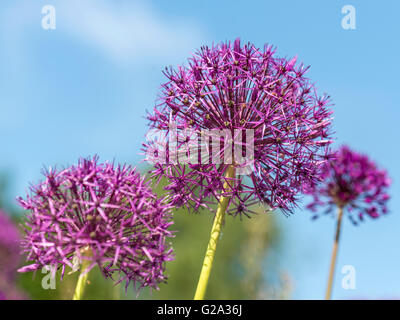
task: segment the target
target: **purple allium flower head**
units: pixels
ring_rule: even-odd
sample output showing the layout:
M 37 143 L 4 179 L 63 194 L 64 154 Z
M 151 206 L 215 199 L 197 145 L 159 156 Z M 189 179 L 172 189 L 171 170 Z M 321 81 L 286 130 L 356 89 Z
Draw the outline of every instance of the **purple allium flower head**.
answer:
M 376 165 L 366 156 L 353 151 L 348 146 L 343 146 L 331 156 L 329 161 L 322 166 L 320 174 L 321 182 L 313 184 L 306 188 L 305 193 L 313 195 L 313 201 L 307 207 L 313 211 L 316 211 L 318 207 L 326 207 L 326 214 L 331 213 L 335 206 L 346 208 L 353 223 L 357 223 L 357 216 L 360 221 L 366 215 L 372 218 L 376 218 L 383 214 L 387 213 L 387 201 L 389 197 L 387 189 L 391 183 L 386 171 L 378 169 Z
M 329 96 L 319 96 L 312 83 L 305 76 L 308 67 L 296 64 L 296 57 L 289 60 L 277 57 L 273 48 L 266 44 L 262 50 L 249 43 L 243 46 L 238 39 L 233 42 L 222 43 L 209 47 L 205 46 L 189 59 L 188 66 L 180 66 L 176 69 L 168 68 L 163 72 L 168 81 L 162 85 L 159 103 L 148 117 L 150 124 L 150 131 L 159 130 L 166 132 L 165 137 L 171 134 L 171 126 L 173 122 L 177 137 L 176 150 L 185 154 L 185 142 L 192 139 L 187 136 L 188 131 L 202 132 L 217 130 L 227 130 L 237 145 L 253 145 L 252 171 L 244 175 L 236 174 L 235 178 L 224 177 L 228 166 L 234 165 L 238 170 L 242 164 L 223 161 L 208 161 L 211 155 L 194 162 L 171 161 L 171 139 L 166 150 L 160 150 L 150 139 L 143 145 L 148 159 L 155 163 L 153 174 L 159 177 L 166 177 L 169 182 L 165 189 L 170 191 L 174 205 L 183 205 L 196 211 L 215 201 L 222 194 L 230 198 L 229 213 L 233 215 L 250 213 L 249 205 L 261 202 L 272 208 L 280 208 L 283 212 L 290 211 L 296 203 L 295 197 L 304 184 L 315 180 L 317 169 L 325 160 L 328 146 L 331 142 L 330 134 L 331 114 Z M 225 149 L 219 153 L 219 160 L 224 160 L 226 153 L 232 151 L 224 145 Z M 160 152 L 166 157 L 166 162 L 153 160 L 160 157 Z M 253 137 L 247 143 L 247 135 L 251 130 Z M 222 188 L 226 181 L 230 186 L 229 191 Z M 237 132 L 244 132 L 239 138 Z
M 31 194 L 24 200 L 20 198 L 19 202 L 23 208 L 30 211 L 25 226 L 26 235 L 23 246 L 33 264 L 20 268 L 20 272 L 36 270 L 46 265 L 55 265 L 62 270 L 63 276 L 67 266 L 76 271 L 76 262 L 86 260 L 87 271 L 97 265 L 106 277 L 119 276 L 117 282 L 126 281 L 126 287 L 132 282 L 143 287 L 148 286 L 156 288 L 158 283 L 165 281 L 165 262 L 172 259 L 172 250 L 166 241 L 172 234 L 167 230 L 171 223 L 170 205 L 166 204 L 166 199 L 158 199 L 146 181 L 131 166 L 108 164 L 99 164 L 96 156 L 92 159 L 80 159 L 78 165 L 59 171 L 51 169 L 45 173 L 46 180 L 31 188 Z
M 0 210 L 0 277 L 5 276 L 9 280 L 13 279 L 15 273 L 19 263 L 20 259 L 20 252 L 21 250 L 19 245 L 20 241 L 20 236 L 18 230 L 15 225 L 4 211 Z

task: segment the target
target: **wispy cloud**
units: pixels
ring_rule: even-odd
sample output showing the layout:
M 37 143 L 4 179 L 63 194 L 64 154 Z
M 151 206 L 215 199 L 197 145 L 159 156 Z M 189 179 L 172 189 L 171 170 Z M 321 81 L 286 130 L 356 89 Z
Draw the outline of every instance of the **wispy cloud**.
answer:
M 153 8 L 147 4 L 137 2 L 115 3 L 100 1 L 86 0 L 84 1 L 63 1 L 56 5 L 59 22 L 63 24 L 63 28 L 73 36 L 103 52 L 111 59 L 118 63 L 138 63 L 140 59 L 173 56 L 178 52 L 198 47 L 200 40 L 203 36 L 200 28 L 190 21 L 181 18 L 175 21 L 162 16 Z
M 0 41 L 2 49 L 0 53 L 0 64 L 2 71 L 0 78 L 0 84 L 8 94 L 0 97 L 0 132 L 7 130 L 16 130 L 30 117 L 29 113 L 33 112 L 30 101 L 25 101 L 25 95 L 18 94 L 22 90 L 34 90 L 37 77 L 40 71 L 40 66 L 46 65 L 40 55 L 42 42 L 47 45 L 54 40 L 56 44 L 71 45 L 77 45 L 86 49 L 89 57 L 93 53 L 97 56 L 102 56 L 107 60 L 124 69 L 134 69 L 140 66 L 149 66 L 179 63 L 183 62 L 187 55 L 200 45 L 204 37 L 204 33 L 199 25 L 181 16 L 177 16 L 173 19 L 158 8 L 152 6 L 150 2 L 125 0 L 115 1 L 93 0 L 66 0 L 36 1 L 25 0 L 1 4 L 0 19 Z M 56 10 L 56 29 L 49 31 L 42 29 L 41 24 L 42 15 L 41 10 L 43 5 L 52 4 Z M 63 63 L 62 58 L 54 57 L 59 60 Z
M 170 57 L 174 57 L 179 52 L 191 50 L 198 47 L 204 37 L 204 33 L 201 27 L 194 22 L 181 16 L 177 16 L 173 19 L 166 16 L 147 2 L 132 1 L 76 0 L 51 1 L 56 10 L 57 28 L 53 32 L 58 32 L 62 35 L 67 35 L 87 46 L 91 47 L 99 53 L 103 54 L 117 64 L 129 64 L 133 65 L 142 64 L 143 60 Z M 2 39 L 6 41 L 5 46 L 16 46 L 16 38 L 19 42 L 24 41 L 24 35 L 30 30 L 39 29 L 41 18 L 41 6 L 47 3 L 25 1 L 13 3 L 3 10 L 1 27 Z M 21 45 L 15 51 L 20 52 Z

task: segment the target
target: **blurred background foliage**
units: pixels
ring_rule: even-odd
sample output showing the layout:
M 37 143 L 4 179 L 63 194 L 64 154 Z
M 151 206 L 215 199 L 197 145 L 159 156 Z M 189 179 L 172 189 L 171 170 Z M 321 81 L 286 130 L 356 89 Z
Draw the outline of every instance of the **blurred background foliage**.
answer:
M 208 299 L 285 299 L 290 298 L 291 290 L 290 276 L 279 271 L 277 265 L 279 258 L 281 235 L 273 213 L 261 213 L 261 209 L 254 209 L 260 213 L 249 218 L 227 216 L 215 258 L 206 297 Z M 189 214 L 183 209 L 174 210 L 174 224 L 170 229 L 176 231 L 175 237 L 171 239 L 175 254 L 175 260 L 167 264 L 168 282 L 160 285 L 159 290 L 143 289 L 138 296 L 130 285 L 126 293 L 123 285 L 114 286 L 112 281 L 104 278 L 98 268 L 91 271 L 83 299 L 192 299 L 194 294 L 208 241 L 214 213 L 205 211 L 195 214 Z M 62 282 L 60 278 L 60 271 L 56 274 L 53 290 L 50 271 L 32 273 L 16 274 L 15 283 L 0 284 L 0 292 L 4 292 L 6 298 L 39 299 L 71 299 L 78 276 L 78 272 L 69 275 L 67 270 Z M 20 211 L 7 199 L 2 195 L 7 194 L 7 181 L 9 177 L 0 174 L 0 208 L 4 208 L 14 219 L 16 224 L 20 223 L 25 212 Z M 155 189 L 159 195 L 163 195 L 162 182 Z M 7 294 L 11 289 L 19 294 Z M 22 266 L 25 258 L 21 258 Z

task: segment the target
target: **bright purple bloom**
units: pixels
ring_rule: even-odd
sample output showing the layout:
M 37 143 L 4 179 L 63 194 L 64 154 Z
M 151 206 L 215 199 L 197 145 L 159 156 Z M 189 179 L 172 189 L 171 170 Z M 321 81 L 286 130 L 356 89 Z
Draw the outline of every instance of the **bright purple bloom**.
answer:
M 4 281 L 9 281 L 13 280 L 14 276 L 20 260 L 20 253 L 21 249 L 19 245 L 20 241 L 20 237 L 19 232 L 15 225 L 10 218 L 4 211 L 0 210 L 0 277 L 5 277 Z
M 229 213 L 233 215 L 250 213 L 249 205 L 261 202 L 273 209 L 278 208 L 289 212 L 296 204 L 295 197 L 305 183 L 310 183 L 315 180 L 318 167 L 325 161 L 328 146 L 331 142 L 330 134 L 331 114 L 329 96 L 319 97 L 313 85 L 304 75 L 309 67 L 296 64 L 296 58 L 288 60 L 276 57 L 274 49 L 266 44 L 262 50 L 249 43 L 242 46 L 239 39 L 233 42 L 221 43 L 211 47 L 203 46 L 188 62 L 188 66 L 180 66 L 176 69 L 166 69 L 164 73 L 168 81 L 162 85 L 159 103 L 148 117 L 151 130 L 163 130 L 167 136 L 171 134 L 171 124 L 175 124 L 178 152 L 185 153 L 185 143 L 188 139 L 187 132 L 192 130 L 196 132 L 218 130 L 230 131 L 235 144 L 248 145 L 246 129 L 253 132 L 254 157 L 251 172 L 245 175 L 237 175 L 234 179 L 224 177 L 229 164 L 224 159 L 225 153 L 230 151 L 224 143 L 224 149 L 218 155 L 220 163 L 210 162 L 211 154 L 195 163 L 172 162 L 171 147 L 161 150 L 155 146 L 154 141 L 147 141 L 143 148 L 152 162 L 162 154 L 167 154 L 165 164 L 161 161 L 155 164 L 154 176 L 167 178 L 168 184 L 165 189 L 169 191 L 174 204 L 185 206 L 196 211 L 200 208 L 214 202 L 223 194 L 230 197 Z M 224 190 L 223 186 L 225 181 L 230 184 L 232 190 Z M 232 162 L 237 170 L 243 165 Z M 239 139 L 236 131 L 242 131 L 243 135 Z
M 316 211 L 318 207 L 326 207 L 325 213 L 331 213 L 335 207 L 339 207 L 346 208 L 353 223 L 356 223 L 357 219 L 362 220 L 365 215 L 372 218 L 376 218 L 388 212 L 387 201 L 389 197 L 387 189 L 391 183 L 386 171 L 378 169 L 376 165 L 366 156 L 353 151 L 348 146 L 342 146 L 337 152 L 333 154 L 329 162 L 326 162 L 321 168 L 321 182 L 312 185 L 306 189 L 306 193 L 313 195 L 313 202 L 308 205 L 309 209 Z
M 21 251 L 20 242 L 21 240 L 19 232 L 16 226 L 7 214 L 0 209 L 0 300 L 15 300 L 24 299 L 25 295 L 16 287 L 15 280 L 16 273 L 20 260 L 20 255 Z
M 26 235 L 23 243 L 25 251 L 33 264 L 20 268 L 20 272 L 36 270 L 48 265 L 60 267 L 63 276 L 67 266 L 76 270 L 76 261 L 89 260 L 88 271 L 97 265 L 106 277 L 120 276 L 117 282 L 126 281 L 126 287 L 132 282 L 143 287 L 148 286 L 156 288 L 158 283 L 165 281 L 165 262 L 172 259 L 172 250 L 166 240 L 172 233 L 167 230 L 171 223 L 170 205 L 166 204 L 164 199 L 158 199 L 146 181 L 131 167 L 106 163 L 102 164 L 97 163 L 97 156 L 92 159 L 80 159 L 78 165 L 59 171 L 50 169 L 45 175 L 45 181 L 31 188 L 31 193 L 26 200 L 19 199 L 21 206 L 30 211 L 25 226 Z

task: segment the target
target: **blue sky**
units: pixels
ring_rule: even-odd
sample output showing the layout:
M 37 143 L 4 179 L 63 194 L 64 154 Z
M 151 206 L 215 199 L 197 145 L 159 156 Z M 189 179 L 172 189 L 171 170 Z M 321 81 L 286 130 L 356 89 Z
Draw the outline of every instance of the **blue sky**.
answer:
M 311 1 L 145 1 L 105 1 L 7 0 L 0 3 L 0 171 L 8 172 L 12 178 L 10 197 L 25 193 L 27 183 L 39 181 L 42 166 L 73 164 L 81 156 L 99 154 L 102 160 L 114 159 L 139 165 L 142 157 L 138 152 L 146 130 L 145 111 L 153 106 L 162 77 L 161 71 L 165 66 L 185 63 L 186 58 L 201 45 L 240 37 L 261 47 L 266 41 L 276 46 L 280 56 L 298 56 L 299 60 L 312 66 L 307 76 L 315 81 L 320 92 L 328 92 L 334 101 L 336 144 L 346 143 L 357 150 L 367 153 L 391 174 L 393 182 L 390 205 L 391 214 L 376 221 L 368 221 L 354 228 L 348 220 L 344 222 L 333 298 L 400 298 L 400 253 L 398 249 L 400 216 L 396 209 L 400 207 L 399 167 L 398 163 L 400 134 L 398 128 L 400 94 L 398 77 L 400 70 L 398 55 L 400 45 L 398 40 L 400 3 L 393 1 Z M 308 213 L 299 210 L 291 218 L 277 217 L 285 234 L 280 266 L 290 273 L 294 286 L 293 299 L 320 299 L 324 294 L 335 222 L 327 216 L 311 223 Z M 341 26 L 341 7 L 351 3 L 356 9 L 356 30 L 344 30 Z M 341 267 L 348 263 L 356 268 L 356 290 L 341 289 Z M 41 27 L 42 7 L 49 4 L 56 8 L 56 30 L 45 30 Z

